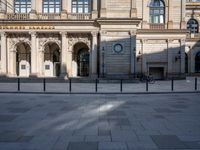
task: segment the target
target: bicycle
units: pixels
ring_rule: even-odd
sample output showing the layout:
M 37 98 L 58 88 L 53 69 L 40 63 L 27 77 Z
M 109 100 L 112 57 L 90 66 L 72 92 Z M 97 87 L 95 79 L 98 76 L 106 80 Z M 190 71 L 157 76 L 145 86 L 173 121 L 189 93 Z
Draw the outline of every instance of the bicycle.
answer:
M 147 76 L 143 74 L 140 76 L 140 81 L 142 82 L 146 82 L 146 81 L 151 84 L 154 84 L 155 82 L 155 80 L 152 75 Z

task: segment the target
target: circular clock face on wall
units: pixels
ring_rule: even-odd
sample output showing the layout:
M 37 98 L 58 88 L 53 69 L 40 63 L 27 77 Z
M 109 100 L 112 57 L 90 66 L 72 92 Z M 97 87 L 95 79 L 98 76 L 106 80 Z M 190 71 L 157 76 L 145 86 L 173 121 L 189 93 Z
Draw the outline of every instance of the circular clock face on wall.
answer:
M 114 51 L 117 53 L 119 53 L 123 51 L 123 46 L 120 44 L 115 44 L 114 47 Z

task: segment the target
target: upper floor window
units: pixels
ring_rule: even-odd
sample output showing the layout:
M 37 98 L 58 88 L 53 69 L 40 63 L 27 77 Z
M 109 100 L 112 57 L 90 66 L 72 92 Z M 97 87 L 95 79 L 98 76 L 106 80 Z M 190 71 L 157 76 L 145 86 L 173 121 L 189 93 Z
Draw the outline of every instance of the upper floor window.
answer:
M 89 13 L 91 10 L 91 0 L 72 0 L 72 13 Z
M 163 1 L 161 0 L 151 0 L 150 5 L 150 23 L 164 23 L 165 21 L 164 22 L 165 18 L 165 5 Z
M 61 11 L 61 0 L 43 0 L 43 13 L 60 13 Z
M 15 9 L 15 13 L 29 13 L 31 10 L 31 0 L 16 0 L 14 1 Z
M 193 19 L 190 19 L 187 24 L 187 29 L 190 30 L 191 33 L 198 33 L 198 30 L 199 26 L 197 20 Z

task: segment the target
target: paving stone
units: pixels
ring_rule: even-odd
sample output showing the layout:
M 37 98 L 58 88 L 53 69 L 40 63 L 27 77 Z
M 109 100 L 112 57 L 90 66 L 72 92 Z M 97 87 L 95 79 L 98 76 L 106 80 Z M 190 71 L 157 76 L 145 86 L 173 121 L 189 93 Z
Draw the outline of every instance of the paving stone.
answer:
M 200 142 L 198 141 L 190 141 L 188 142 L 183 142 L 187 147 L 189 149 L 200 149 Z
M 126 143 L 122 142 L 99 142 L 99 149 L 97 150 L 119 150 L 117 149 L 122 150 L 127 150 L 127 146 Z
M 13 113 L 24 113 L 30 110 L 30 108 L 8 108 L 9 111 Z
M 33 136 L 23 136 L 19 138 L 17 142 L 24 143 L 30 142 L 33 138 Z
M 109 116 L 126 116 L 125 112 L 121 111 L 111 111 L 106 114 Z
M 175 104 L 177 105 L 171 105 L 171 107 L 178 109 L 184 109 L 189 107 L 185 105 L 181 105 Z
M 169 148 L 174 149 L 182 149 L 187 148 L 184 143 L 185 142 L 183 142 L 175 135 L 153 135 L 151 136 L 154 142 L 158 147 L 159 148 L 164 149 L 168 149 L 166 148 L 171 149 Z
M 159 113 L 181 113 L 183 111 L 178 110 L 174 110 L 167 108 L 154 108 L 155 111 Z
M 98 130 L 98 135 L 101 136 L 110 136 L 111 134 L 111 130 L 101 129 Z
M 130 126 L 131 125 L 129 119 L 127 118 L 111 118 L 113 119 L 108 119 L 108 121 L 110 125 L 119 126 Z
M 0 134 L 0 142 L 17 142 L 22 136 L 23 138 L 23 133 L 18 131 L 5 131 L 1 133 Z
M 98 142 L 70 142 L 68 146 L 67 150 L 98 150 Z
M 85 136 L 85 141 L 88 142 L 110 142 L 111 141 L 111 137 L 109 136 Z
M 0 114 L 0 122 L 10 122 L 17 118 L 19 116 L 15 115 L 3 114 Z

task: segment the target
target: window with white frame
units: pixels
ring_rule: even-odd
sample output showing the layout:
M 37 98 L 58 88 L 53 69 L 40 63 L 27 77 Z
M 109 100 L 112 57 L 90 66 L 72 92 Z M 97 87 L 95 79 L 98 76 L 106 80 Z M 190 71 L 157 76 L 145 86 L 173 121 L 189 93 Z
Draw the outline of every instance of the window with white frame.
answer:
M 14 1 L 15 13 L 29 13 L 31 10 L 31 0 L 16 0 Z
M 60 13 L 61 11 L 61 0 L 43 0 L 43 13 Z
M 91 11 L 91 0 L 72 0 L 72 13 L 90 13 Z
M 156 23 L 160 24 L 158 23 L 163 24 L 165 21 L 165 5 L 163 1 L 164 0 L 152 0 L 150 3 L 150 23 L 153 23 L 158 24 Z
M 198 29 L 199 27 L 197 20 L 193 19 L 190 19 L 187 23 L 187 29 L 190 30 L 191 33 L 198 33 Z

